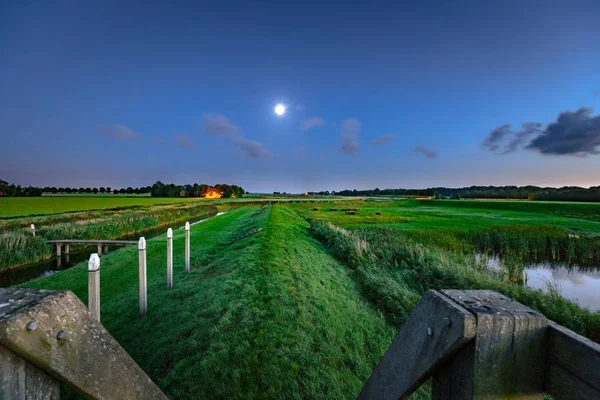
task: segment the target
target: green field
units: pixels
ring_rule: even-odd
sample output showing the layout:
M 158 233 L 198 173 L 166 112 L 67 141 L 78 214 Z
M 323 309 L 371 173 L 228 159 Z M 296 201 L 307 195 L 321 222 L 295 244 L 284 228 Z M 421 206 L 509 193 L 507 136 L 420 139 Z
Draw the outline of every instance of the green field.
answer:
M 166 244 L 164 236 L 148 240 L 148 316 L 137 315 L 137 249 L 133 246 L 104 255 L 101 262 L 102 323 L 170 398 L 251 399 L 354 399 L 407 317 L 426 290 L 452 288 L 497 290 L 539 311 L 559 323 L 598 342 L 600 338 L 600 313 L 592 313 L 565 299 L 524 288 L 517 280 L 519 259 L 533 256 L 598 260 L 600 249 L 600 222 L 585 217 L 598 209 L 580 209 L 565 203 L 552 210 L 535 208 L 535 202 L 525 210 L 514 210 L 509 202 L 504 210 L 481 202 L 459 202 L 403 200 L 300 203 L 241 207 L 192 227 L 192 272 L 187 276 L 183 266 L 183 230 L 174 231 L 175 262 L 174 289 L 167 289 L 165 267 Z M 87 302 L 87 271 L 84 263 L 65 271 L 27 284 L 27 288 L 68 289 Z M 504 264 L 501 273 L 492 274 L 473 258 L 473 252 L 499 251 L 512 262 Z M 412 398 L 429 398 L 429 387 L 425 384 Z M 263 231 L 238 240 L 240 236 L 259 228 Z
M 143 196 L 111 196 L 105 195 L 85 196 L 82 195 L 78 196 L 54 196 L 32 197 L 0 197 L 0 218 L 11 218 L 25 216 L 33 216 L 83 211 L 109 209 L 166 204 L 195 201 L 204 201 L 203 199 L 177 198 L 155 198 Z

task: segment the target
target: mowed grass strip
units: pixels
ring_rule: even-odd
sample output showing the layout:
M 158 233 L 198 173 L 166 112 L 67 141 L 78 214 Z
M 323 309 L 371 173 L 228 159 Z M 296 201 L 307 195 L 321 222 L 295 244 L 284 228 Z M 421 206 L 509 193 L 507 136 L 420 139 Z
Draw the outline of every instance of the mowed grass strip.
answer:
M 145 196 L 131 197 L 123 197 L 111 195 L 99 195 L 97 196 L 53 196 L 31 197 L 0 197 L 0 218 L 11 218 L 23 216 L 32 216 L 105 209 L 125 208 L 132 207 L 157 205 L 158 204 L 169 204 L 194 201 L 206 201 L 202 199 L 188 198 L 154 198 Z
M 248 399 L 354 399 L 394 337 L 395 330 L 362 296 L 349 271 L 323 250 L 320 243 L 310 236 L 308 223 L 293 211 L 282 206 L 240 208 L 192 227 L 192 273 L 185 275 L 183 263 L 184 230 L 174 231 L 174 289 L 166 289 L 166 241 L 164 236 L 148 241 L 148 316 L 138 316 L 137 269 L 137 250 L 134 246 L 103 256 L 101 270 L 102 323 L 170 398 Z M 85 302 L 87 296 L 87 272 L 84 264 L 58 274 L 32 282 L 23 286 L 50 289 L 71 289 Z M 263 230 L 240 240 L 235 239 L 258 228 Z

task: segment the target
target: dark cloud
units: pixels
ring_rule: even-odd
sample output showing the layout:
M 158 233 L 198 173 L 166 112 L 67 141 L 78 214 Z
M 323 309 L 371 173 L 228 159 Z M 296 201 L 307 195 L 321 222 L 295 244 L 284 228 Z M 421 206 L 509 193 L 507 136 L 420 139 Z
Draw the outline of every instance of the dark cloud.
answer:
M 567 111 L 560 114 L 555 122 L 550 124 L 535 138 L 524 148 L 531 150 L 547 155 L 567 155 L 586 156 L 600 153 L 600 116 L 592 116 L 592 108 L 581 107 L 578 111 Z
M 175 133 L 175 140 L 178 145 L 183 148 L 192 148 L 195 146 L 195 142 L 191 137 L 184 133 Z
M 125 126 L 121 125 L 116 125 L 109 127 L 100 127 L 100 132 L 104 135 L 111 138 L 119 140 L 131 140 L 140 139 L 142 136 L 138 133 Z
M 358 141 L 358 134 L 361 129 L 361 124 L 359 120 L 355 119 L 348 119 L 343 121 L 341 131 L 341 143 L 340 150 L 346 154 L 354 156 L 358 155 L 360 148 Z
M 413 152 L 421 154 L 427 158 L 433 159 L 437 157 L 437 151 L 430 149 L 427 148 L 423 145 L 419 145 L 413 149 Z
M 315 127 L 321 126 L 325 124 L 325 121 L 321 118 L 317 117 L 313 117 L 305 120 L 302 120 L 301 123 L 300 129 L 303 130 L 309 130 Z
M 246 139 L 242 137 L 235 137 L 234 140 L 236 146 L 244 151 L 244 155 L 249 158 L 269 158 L 273 156 L 263 143 L 253 140 Z
M 229 119 L 222 115 L 218 114 L 211 113 L 203 115 L 202 128 L 208 134 L 212 136 L 228 136 L 238 133 L 238 128 Z
M 511 153 L 515 151 L 523 145 L 532 136 L 541 132 L 541 128 L 542 124 L 538 123 L 524 123 L 521 130 L 513 133 L 513 136 L 509 143 L 506 146 L 502 154 L 507 154 Z
M 375 145 L 384 145 L 392 141 L 395 137 L 395 136 L 391 134 L 387 134 L 375 138 L 372 140 L 371 140 L 370 144 Z
M 491 151 L 496 151 L 500 147 L 500 143 L 504 141 L 508 137 L 513 133 L 510 131 L 511 125 L 509 124 L 505 124 L 491 131 L 490 133 L 483 143 L 482 146 L 487 149 Z

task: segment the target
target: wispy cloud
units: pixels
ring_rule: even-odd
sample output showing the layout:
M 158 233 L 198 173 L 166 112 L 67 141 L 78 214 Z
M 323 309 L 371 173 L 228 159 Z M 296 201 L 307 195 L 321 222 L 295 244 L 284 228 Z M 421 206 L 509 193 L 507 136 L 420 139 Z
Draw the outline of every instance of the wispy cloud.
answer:
M 312 117 L 301 121 L 301 124 L 300 129 L 303 130 L 309 130 L 316 127 L 321 126 L 325 124 L 325 122 L 322 118 L 318 117 Z
M 433 159 L 437 157 L 437 151 L 430 149 L 427 148 L 423 145 L 419 145 L 413 149 L 413 152 L 422 154 L 425 158 Z
M 212 136 L 229 136 L 237 133 L 239 129 L 229 119 L 224 116 L 220 114 L 213 113 L 203 114 L 203 118 L 202 127 L 204 132 Z
M 131 140 L 140 139 L 142 136 L 138 133 L 123 125 L 115 125 L 108 127 L 100 127 L 99 129 L 102 134 L 108 137 L 119 140 Z
M 600 154 L 600 116 L 592 116 L 592 108 L 582 107 L 576 111 L 566 111 L 559 114 L 555 122 L 549 124 L 542 130 L 542 123 L 524 123 L 519 131 L 512 131 L 511 126 L 507 124 L 495 129 L 489 133 L 482 145 L 485 149 L 502 154 L 508 154 L 522 148 L 546 155 L 567 155 L 584 156 L 596 154 Z
M 372 145 L 384 145 L 390 143 L 396 137 L 392 134 L 387 134 L 375 138 L 369 142 Z
M 340 150 L 348 155 L 357 156 L 360 149 L 360 146 L 358 142 L 358 135 L 361 130 L 361 124 L 359 120 L 354 118 L 343 121 L 341 131 L 341 143 Z
M 204 132 L 211 136 L 219 136 L 227 138 L 230 141 L 238 148 L 242 150 L 244 157 L 256 159 L 261 158 L 271 158 L 273 155 L 264 144 L 258 141 L 245 138 L 241 129 L 237 126 L 228 118 L 220 114 L 204 114 L 203 119 L 202 128 Z
M 246 139 L 242 137 L 235 137 L 234 140 L 235 145 L 239 148 L 243 150 L 245 156 L 249 158 L 269 158 L 273 156 L 263 143 L 254 140 Z
M 175 134 L 175 140 L 178 145 L 183 148 L 192 148 L 195 146 L 195 142 L 191 137 L 186 134 L 182 132 L 180 132 Z

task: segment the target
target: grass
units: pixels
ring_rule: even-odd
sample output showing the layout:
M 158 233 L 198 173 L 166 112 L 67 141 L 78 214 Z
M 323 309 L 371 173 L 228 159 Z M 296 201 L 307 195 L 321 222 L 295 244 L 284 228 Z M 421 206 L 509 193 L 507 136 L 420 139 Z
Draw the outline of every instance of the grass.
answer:
M 515 284 L 520 273 L 518 247 L 528 254 L 548 246 L 559 248 L 570 241 L 589 240 L 587 251 L 597 243 L 600 222 L 548 213 L 437 206 L 438 202 L 395 201 L 395 202 L 353 201 L 281 204 L 270 206 L 244 206 L 192 227 L 192 273 L 185 274 L 183 266 L 184 231 L 174 231 L 174 289 L 166 289 L 166 245 L 164 236 L 148 240 L 148 316 L 141 318 L 137 312 L 137 249 L 133 246 L 104 255 L 101 268 L 102 323 L 170 398 L 251 399 L 354 399 L 416 304 L 427 289 L 488 289 L 498 291 L 539 311 L 551 319 L 600 343 L 600 313 L 592 313 L 553 293 L 549 295 Z M 31 282 L 24 287 L 73 290 L 85 303 L 87 296 L 87 266 L 82 264 L 57 274 Z M 471 253 L 481 247 L 493 250 L 500 243 L 499 251 L 513 255 L 507 262 L 505 273 L 492 274 Z M 429 385 L 424 385 L 412 398 L 429 398 Z M 237 240 L 240 236 L 260 229 L 257 233 Z M 472 243 L 477 237 L 484 244 Z M 584 250 L 574 250 L 575 257 Z
M 120 210 L 107 210 L 73 213 L 42 217 L 13 219 L 0 222 L 0 270 L 11 268 L 52 257 L 52 247 L 46 244 L 46 240 L 69 239 L 115 239 L 130 235 L 138 235 L 148 230 L 172 223 L 203 218 L 217 212 L 218 207 L 200 203 L 182 203 L 172 205 Z M 36 224 L 36 237 L 32 236 L 29 227 L 29 221 Z
M 362 297 L 350 271 L 325 252 L 320 243 L 310 236 L 308 223 L 292 211 L 282 206 L 241 208 L 192 227 L 192 272 L 187 276 L 183 269 L 183 231 L 176 231 L 174 237 L 174 289 L 166 289 L 165 262 L 166 245 L 163 237 L 148 240 L 148 315 L 142 318 L 137 315 L 137 250 L 132 247 L 110 253 L 102 258 L 101 272 L 102 322 L 119 342 L 171 399 L 201 398 L 222 399 L 260 398 L 265 399 L 346 399 L 355 398 L 396 332 L 375 309 Z M 87 296 L 87 272 L 84 264 L 58 274 L 31 282 L 26 287 L 73 290 L 84 302 Z M 264 230 L 238 241 L 234 239 L 259 227 Z
M 167 204 L 186 202 L 203 201 L 202 199 L 178 198 L 155 198 L 139 196 L 137 197 L 105 196 L 53 196 L 31 197 L 0 197 L 0 218 L 11 218 L 27 216 L 33 216 L 85 211 L 110 209 Z

